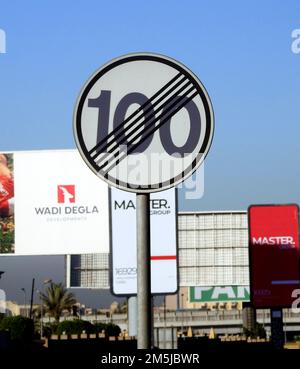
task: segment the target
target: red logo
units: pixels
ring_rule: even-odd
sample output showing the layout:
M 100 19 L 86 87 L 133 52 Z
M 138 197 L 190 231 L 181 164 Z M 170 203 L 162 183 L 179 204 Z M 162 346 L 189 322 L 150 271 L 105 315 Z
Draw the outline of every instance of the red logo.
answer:
M 58 185 L 57 188 L 57 193 L 58 203 L 75 203 L 75 185 Z

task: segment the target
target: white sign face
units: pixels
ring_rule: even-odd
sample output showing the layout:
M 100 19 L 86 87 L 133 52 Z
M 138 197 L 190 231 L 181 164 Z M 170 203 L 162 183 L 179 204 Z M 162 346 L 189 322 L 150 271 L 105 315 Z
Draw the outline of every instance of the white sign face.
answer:
M 77 145 L 82 157 L 93 172 L 113 186 L 132 192 L 154 192 L 173 187 L 187 178 L 199 167 L 210 147 L 213 135 L 213 111 L 209 97 L 204 87 L 197 77 L 183 65 L 172 59 L 157 54 L 131 54 L 116 59 L 105 65 L 92 76 L 84 87 L 78 99 L 74 115 L 74 132 Z
M 14 208 L 10 208 L 11 213 L 5 212 L 0 213 L 1 224 L 7 222 L 5 229 L 0 234 L 0 243 L 3 247 L 1 253 L 13 253 L 17 255 L 49 255 L 109 252 L 109 223 L 108 186 L 102 182 L 85 166 L 76 150 L 63 150 L 61 151 L 40 151 L 18 152 L 6 155 L 9 159 L 9 168 L 11 175 L 11 195 L 9 199 L 14 204 Z M 4 243 L 7 238 L 9 228 L 15 230 L 11 235 L 15 240 L 9 245 Z
M 176 189 L 170 189 L 170 190 L 153 194 L 150 195 L 151 223 L 151 290 L 152 294 L 168 293 L 176 293 L 178 285 L 177 252 L 176 211 Z M 112 292 L 117 295 L 133 295 L 137 294 L 137 258 L 136 235 L 136 209 L 135 211 L 136 198 L 133 194 L 112 188 L 111 193 L 111 254 Z

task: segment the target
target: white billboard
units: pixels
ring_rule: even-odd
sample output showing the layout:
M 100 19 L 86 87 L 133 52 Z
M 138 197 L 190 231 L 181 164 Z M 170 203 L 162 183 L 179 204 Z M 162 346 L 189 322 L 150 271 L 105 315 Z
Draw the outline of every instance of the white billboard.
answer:
M 177 247 L 177 228 L 176 224 L 177 202 L 176 198 L 177 194 L 175 188 L 161 192 L 154 193 L 150 195 L 151 226 L 151 288 L 152 294 L 159 294 L 176 293 L 178 286 Z M 111 290 L 116 295 L 135 295 L 137 292 L 137 254 L 136 231 L 136 195 L 113 188 L 111 190 L 111 234 Z
M 38 151 L 18 152 L 7 154 L 0 154 L 0 254 L 33 255 L 77 254 L 109 252 L 109 227 L 108 188 L 106 184 L 98 179 L 86 166 L 76 150 L 59 150 L 55 151 Z

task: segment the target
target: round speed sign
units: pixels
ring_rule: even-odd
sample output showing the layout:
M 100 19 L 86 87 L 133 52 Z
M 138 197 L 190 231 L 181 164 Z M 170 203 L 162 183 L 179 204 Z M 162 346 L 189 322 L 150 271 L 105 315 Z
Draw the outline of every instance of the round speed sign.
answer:
M 132 192 L 151 192 L 160 191 L 175 186 L 191 175 L 200 165 L 210 148 L 214 127 L 212 104 L 204 87 L 197 77 L 182 64 L 170 58 L 156 54 L 140 53 L 126 55 L 111 61 L 95 72 L 82 89 L 75 108 L 74 117 L 74 132 L 77 146 L 83 158 L 92 171 L 111 185 Z

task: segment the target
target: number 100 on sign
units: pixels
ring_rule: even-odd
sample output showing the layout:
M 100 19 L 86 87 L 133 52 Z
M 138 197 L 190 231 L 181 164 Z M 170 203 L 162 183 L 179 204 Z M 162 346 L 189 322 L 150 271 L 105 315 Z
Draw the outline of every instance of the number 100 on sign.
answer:
M 198 78 L 183 65 L 169 58 L 151 54 L 131 54 L 114 60 L 100 68 L 86 83 L 78 99 L 74 115 L 74 129 L 76 142 L 81 154 L 88 165 L 96 174 L 111 185 L 133 192 L 153 192 L 172 187 L 191 175 L 200 165 L 209 149 L 213 134 L 213 113 L 209 96 Z

